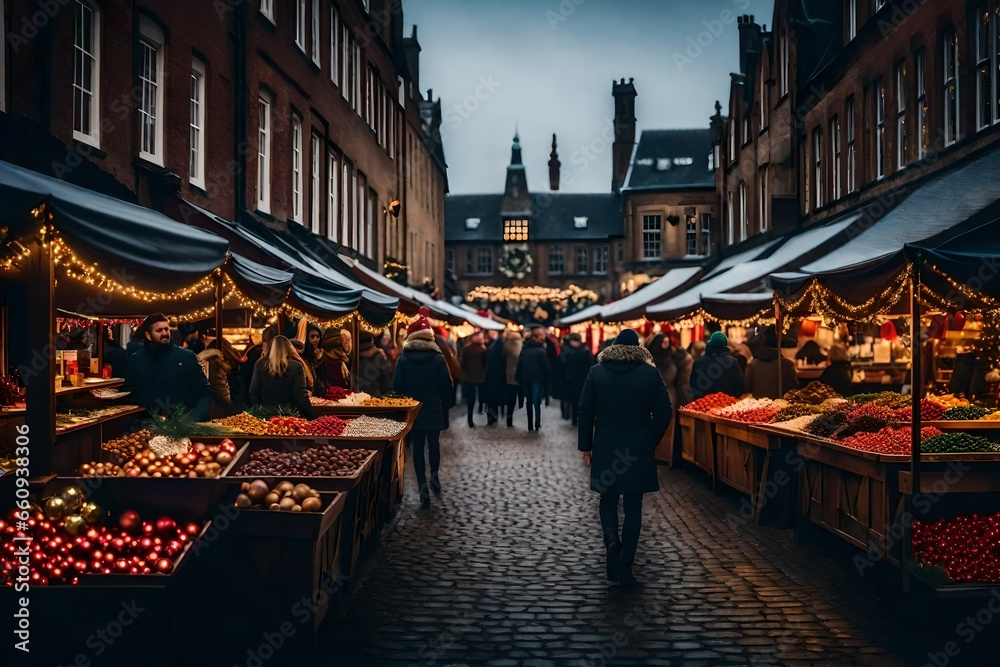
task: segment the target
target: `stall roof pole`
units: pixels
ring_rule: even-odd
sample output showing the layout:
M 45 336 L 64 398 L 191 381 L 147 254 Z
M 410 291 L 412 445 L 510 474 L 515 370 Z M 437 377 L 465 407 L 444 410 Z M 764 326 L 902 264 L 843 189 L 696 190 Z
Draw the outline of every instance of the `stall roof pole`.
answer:
M 216 337 L 217 341 L 216 346 L 218 350 L 222 351 L 223 314 L 224 282 L 221 272 L 216 272 L 214 277 L 215 287 L 215 319 Z
M 26 390 L 26 410 L 25 421 L 29 451 L 29 473 L 31 478 L 35 479 L 52 474 L 52 449 L 55 438 L 56 401 L 54 380 L 55 358 L 54 324 L 55 320 L 54 290 L 55 286 L 55 275 L 52 249 L 50 245 L 36 244 L 29 261 L 27 295 L 30 306 L 27 310 L 27 338 L 36 346 L 32 354 L 30 372 L 25 374 Z
M 921 421 L 922 373 L 921 317 L 920 290 L 920 262 L 918 256 L 918 261 L 914 263 L 910 281 L 911 299 L 911 465 L 911 492 L 908 498 L 908 513 L 913 518 L 914 499 L 920 492 L 921 433 L 920 428 Z M 909 559 L 912 551 L 912 520 L 904 523 L 905 534 L 903 548 L 904 558 Z M 908 575 L 904 579 L 904 588 L 908 589 L 909 584 Z
M 352 349 L 349 357 L 351 364 L 351 389 L 358 392 L 358 375 L 360 371 L 360 320 L 356 311 L 350 320 L 352 343 Z

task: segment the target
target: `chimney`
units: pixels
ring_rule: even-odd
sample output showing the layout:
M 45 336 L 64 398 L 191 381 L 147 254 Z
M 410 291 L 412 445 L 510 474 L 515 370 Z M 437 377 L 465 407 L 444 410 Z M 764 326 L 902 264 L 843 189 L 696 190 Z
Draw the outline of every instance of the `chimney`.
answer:
M 755 23 L 753 15 L 743 15 L 738 17 L 740 68 L 740 73 L 747 74 L 749 68 L 756 61 L 750 56 L 761 53 L 761 40 L 762 32 L 761 27 Z
M 627 84 L 623 78 L 618 82 L 613 82 L 613 95 L 615 102 L 615 117 L 614 121 L 615 139 L 613 146 L 613 159 L 612 192 L 619 192 L 624 184 L 624 180 L 628 171 L 635 143 L 636 132 L 635 101 L 637 94 L 633 83 L 634 79 L 630 78 Z
M 419 56 L 421 49 L 417 36 L 417 26 L 413 25 L 411 36 L 403 39 L 405 55 L 406 65 L 409 72 L 410 82 L 414 91 L 420 91 L 419 78 Z
M 560 183 L 560 171 L 561 163 L 558 158 L 556 135 L 554 132 L 552 138 L 552 149 L 550 155 L 550 159 L 548 163 L 549 169 L 550 191 L 558 191 Z

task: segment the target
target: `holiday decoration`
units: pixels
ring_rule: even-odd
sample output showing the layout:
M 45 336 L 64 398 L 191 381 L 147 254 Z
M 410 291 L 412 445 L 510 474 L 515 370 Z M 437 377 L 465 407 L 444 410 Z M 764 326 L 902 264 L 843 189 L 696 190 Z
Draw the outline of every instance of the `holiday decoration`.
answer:
M 530 253 L 527 249 L 517 247 L 506 249 L 500 259 L 499 266 L 501 272 L 509 278 L 518 280 L 523 279 L 531 273 L 533 268 L 533 259 Z

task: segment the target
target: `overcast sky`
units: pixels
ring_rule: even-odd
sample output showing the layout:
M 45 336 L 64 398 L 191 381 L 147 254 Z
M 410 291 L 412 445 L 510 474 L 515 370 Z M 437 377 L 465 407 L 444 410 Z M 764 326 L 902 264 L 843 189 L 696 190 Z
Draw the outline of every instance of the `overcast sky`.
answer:
M 515 124 L 519 130 L 530 189 L 537 191 L 548 189 L 548 159 L 552 132 L 558 135 L 563 191 L 598 192 L 610 190 L 611 148 L 613 109 L 612 80 L 635 78 L 637 129 L 707 128 L 717 98 L 726 106 L 731 72 L 739 69 L 737 15 L 754 14 L 757 22 L 770 26 L 774 0 L 403 0 L 407 36 L 416 23 L 421 47 L 420 86 L 442 100 L 444 122 L 442 128 L 451 193 L 502 192 Z

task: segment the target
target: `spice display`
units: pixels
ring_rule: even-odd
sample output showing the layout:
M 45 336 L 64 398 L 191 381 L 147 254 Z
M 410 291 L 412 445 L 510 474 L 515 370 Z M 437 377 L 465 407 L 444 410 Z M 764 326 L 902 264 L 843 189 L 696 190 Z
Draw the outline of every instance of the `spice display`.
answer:
M 784 408 L 780 409 L 773 419 L 774 422 L 785 422 L 803 416 L 820 414 L 823 410 L 819 406 L 802 403 L 793 403 Z
M 246 413 L 242 413 L 237 415 L 216 419 L 212 423 L 224 426 L 236 433 L 256 435 L 266 435 L 271 433 L 271 428 L 269 422 L 256 418 Z
M 829 437 L 841 429 L 847 420 L 846 414 L 840 411 L 836 411 L 820 415 L 805 428 L 806 432 L 821 437 Z
M 952 394 L 945 394 L 947 395 L 928 396 L 927 399 L 936 403 L 946 410 L 953 407 L 968 406 L 970 403 L 967 398 L 957 397 Z
M 912 554 L 924 565 L 941 568 L 950 579 L 956 582 L 993 583 L 1000 582 L 1000 513 L 989 515 L 960 516 L 950 520 L 940 520 L 933 523 L 926 523 L 919 520 L 914 521 L 912 529 Z
M 920 401 L 920 415 L 922 421 L 936 421 L 941 419 L 944 412 L 943 408 L 937 403 L 925 398 Z M 893 417 L 895 421 L 906 422 L 912 421 L 912 406 L 909 406 L 895 410 Z
M 873 393 L 857 394 L 850 397 L 850 400 L 860 404 L 873 403 L 894 409 L 906 407 L 910 402 L 910 398 L 894 392 L 883 391 Z
M 296 484 L 286 480 L 271 486 L 264 480 L 255 480 L 251 482 L 244 482 L 236 499 L 235 505 L 241 509 L 265 509 L 273 511 L 308 512 L 318 512 L 322 510 L 322 502 L 319 492 L 305 484 Z
M 815 380 L 810 382 L 804 388 L 789 390 L 783 397 L 784 399 L 795 403 L 804 403 L 818 405 L 831 398 L 843 398 L 832 387 L 821 382 Z
M 960 432 L 948 432 L 921 442 L 921 452 L 928 453 L 953 453 L 986 452 L 994 451 L 993 445 L 987 437 Z
M 122 461 L 132 458 L 137 453 L 147 448 L 152 435 L 149 431 L 144 429 L 131 434 L 107 441 L 101 445 L 101 449 L 108 452 L 116 455 Z
M 314 420 L 307 422 L 304 427 L 304 432 L 311 435 L 339 436 L 343 434 L 347 421 L 332 415 L 327 415 Z
M 911 436 L 912 432 L 910 427 L 887 427 L 875 432 L 860 432 L 837 442 L 839 444 L 863 451 L 881 454 L 900 455 L 909 455 L 912 450 Z M 921 432 L 921 441 L 940 435 L 941 431 L 933 427 L 922 427 Z
M 974 405 L 967 405 L 965 406 L 957 406 L 947 409 L 943 414 L 942 419 L 947 420 L 976 420 L 981 419 L 995 411 Z
M 371 454 L 371 450 L 359 449 L 340 449 L 327 444 L 297 452 L 278 451 L 273 449 L 262 449 L 252 453 L 249 461 L 232 474 L 238 476 L 350 476 L 356 473 Z
M 852 418 L 848 414 L 848 421 L 842 428 L 833 435 L 833 437 L 840 438 L 846 438 L 861 432 L 875 433 L 885 428 L 890 424 L 889 420 L 870 415 L 863 415 L 856 418 Z
M 846 412 L 847 416 L 849 422 L 865 417 L 874 417 L 887 423 L 895 420 L 895 409 L 891 408 L 875 403 L 865 403 Z
M 709 394 L 683 406 L 685 410 L 700 412 L 710 412 L 716 409 L 724 408 L 733 405 L 739 400 L 721 392 L 717 392 Z
M 350 421 L 342 432 L 345 437 L 392 438 L 399 434 L 406 426 L 405 422 L 389 419 L 372 417 L 367 415 L 363 415 Z

